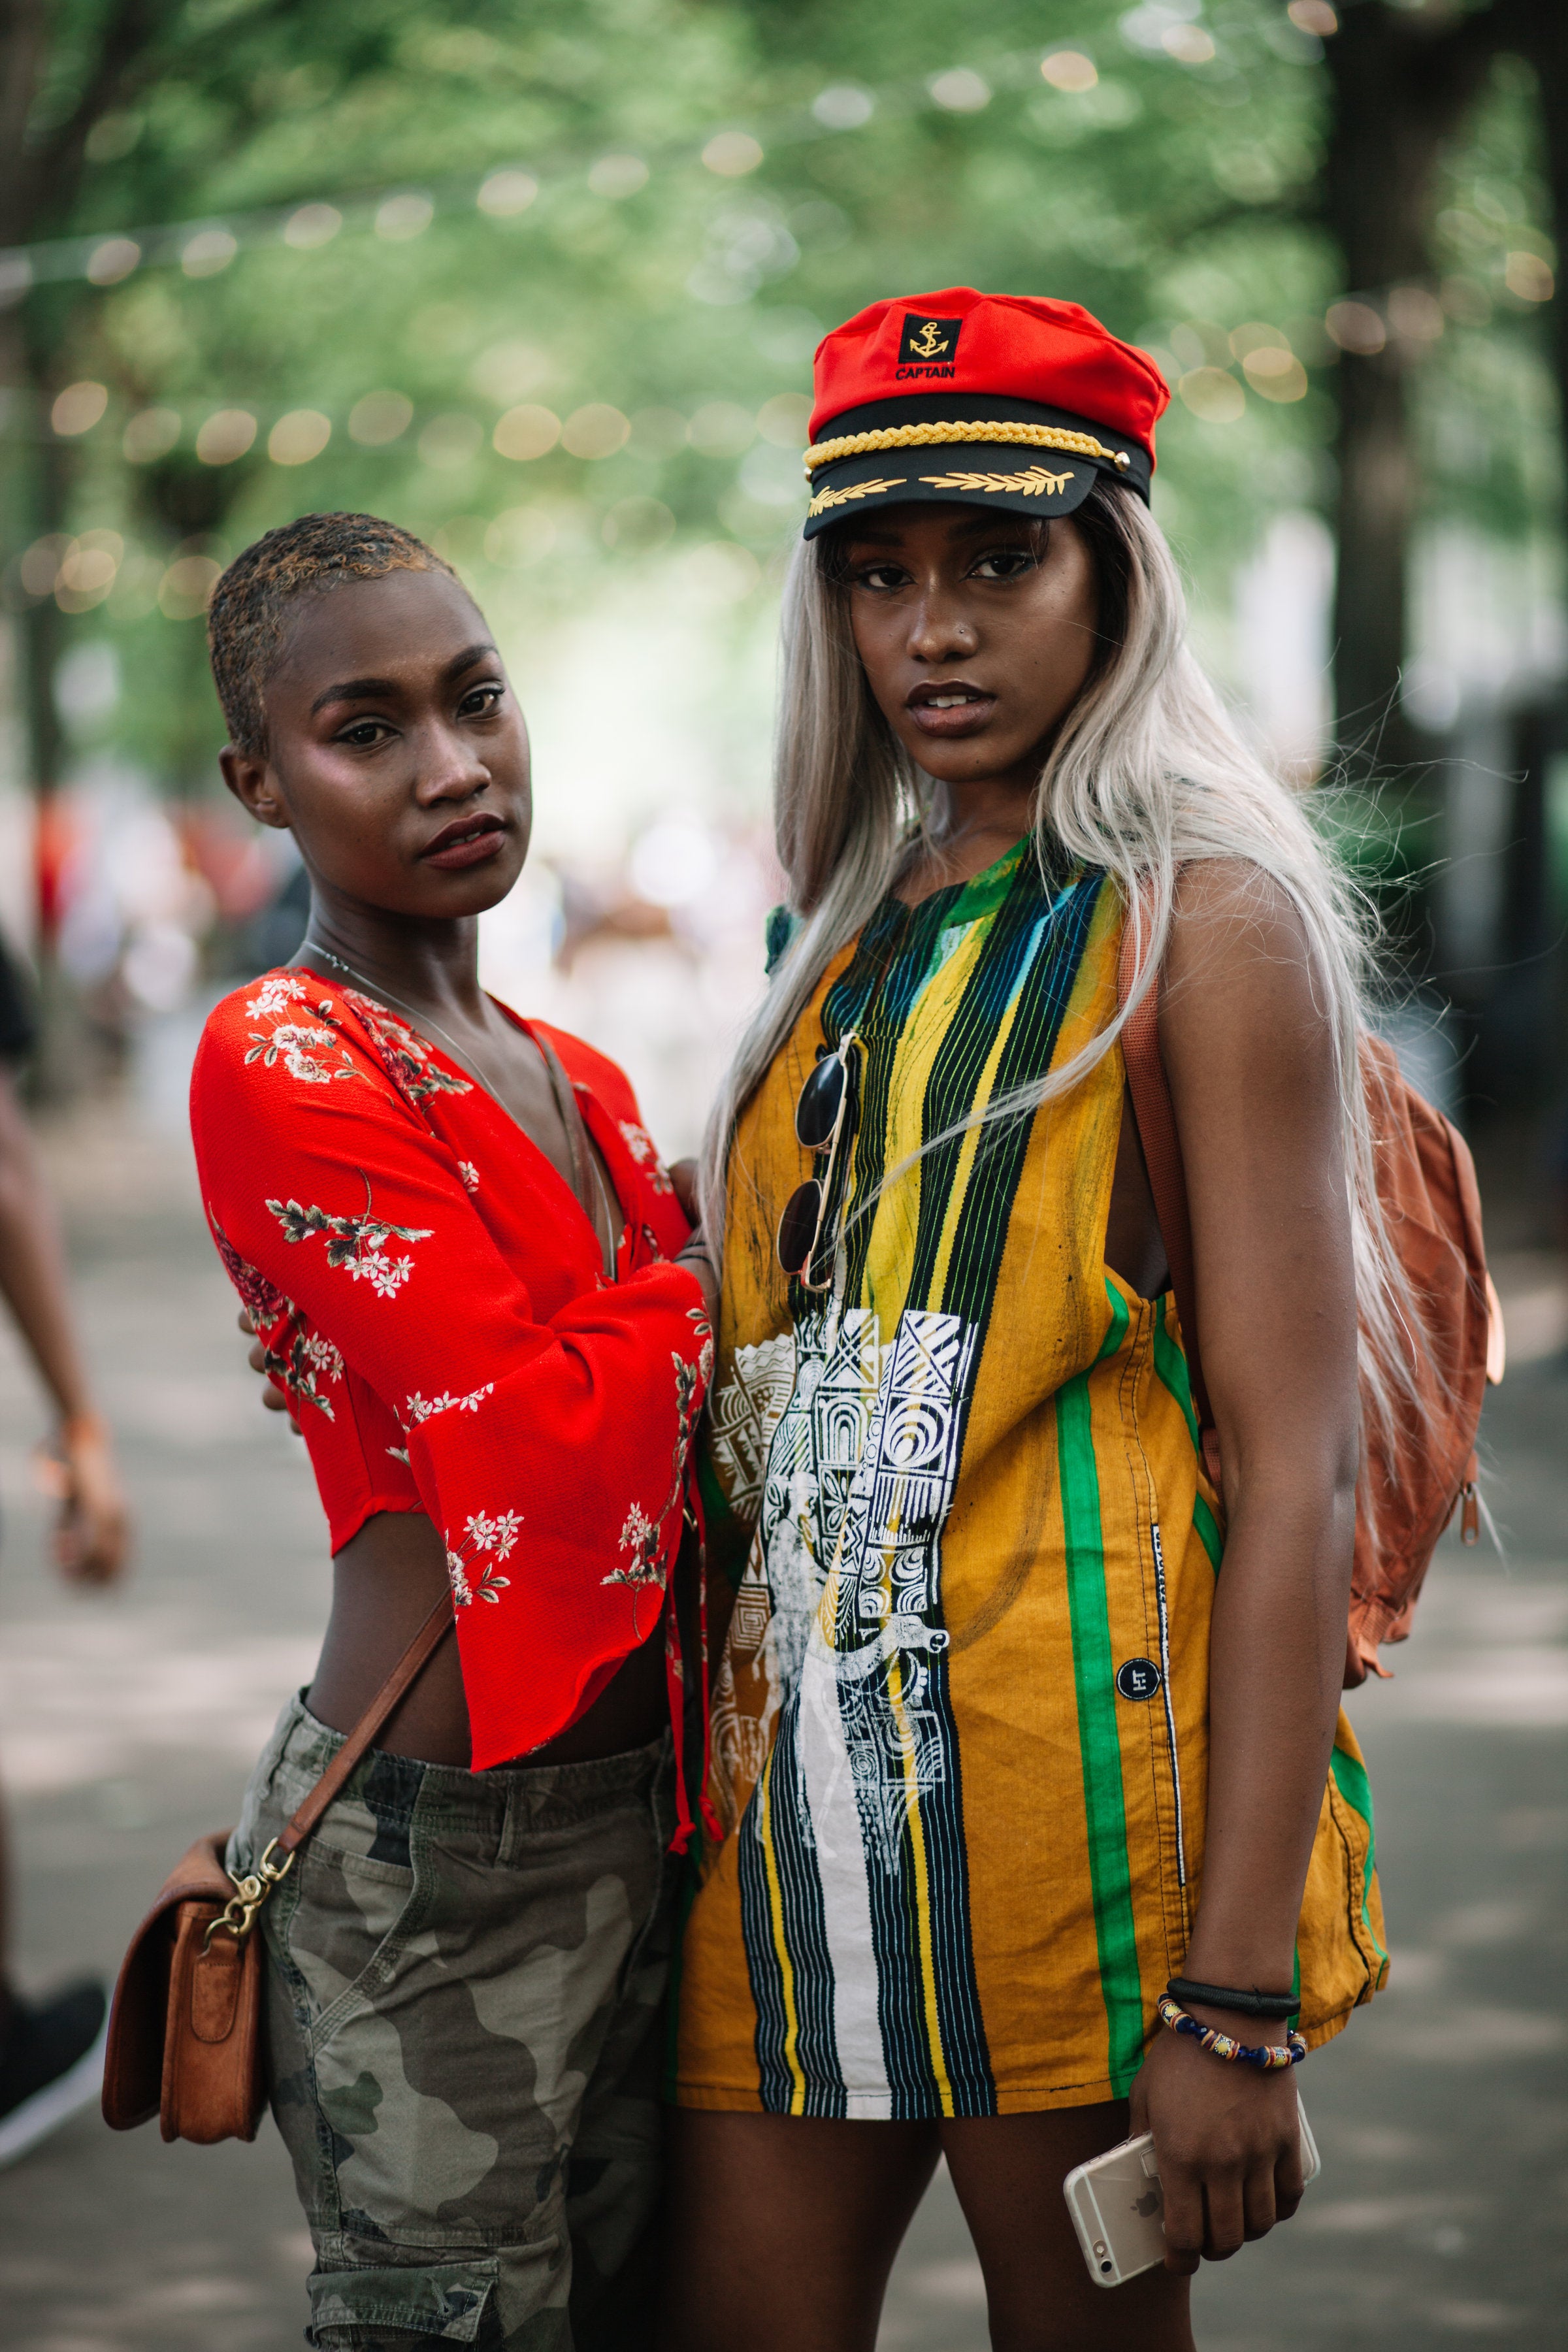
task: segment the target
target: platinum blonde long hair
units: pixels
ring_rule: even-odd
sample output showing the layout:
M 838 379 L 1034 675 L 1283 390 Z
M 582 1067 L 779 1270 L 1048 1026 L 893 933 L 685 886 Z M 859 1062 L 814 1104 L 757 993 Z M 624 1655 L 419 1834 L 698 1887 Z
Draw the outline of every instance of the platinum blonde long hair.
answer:
M 1177 867 L 1190 860 L 1239 860 L 1272 881 L 1296 908 L 1337 1055 L 1359 1317 L 1363 1412 L 1384 1428 L 1421 1408 L 1414 1372 L 1405 1277 L 1388 1240 L 1375 1187 L 1373 1135 L 1357 1068 L 1357 1042 L 1373 978 L 1372 912 L 1311 824 L 1301 799 L 1248 747 L 1186 645 L 1185 596 L 1167 542 L 1140 499 L 1112 485 L 1099 485 L 1075 516 L 1097 561 L 1105 654 L 1059 731 L 1041 773 L 1036 799 L 1035 836 L 1112 877 L 1139 934 L 1141 979 L 1127 1011 L 1142 998 L 1170 940 Z M 798 547 L 785 585 L 774 795 L 777 845 L 800 926 L 740 1041 L 711 1114 L 703 1156 L 702 1197 L 707 1230 L 721 1233 L 735 1123 L 789 1037 L 833 957 L 858 933 L 912 853 L 910 823 L 922 824 L 931 791 L 876 706 L 852 641 L 847 595 L 822 538 Z M 992 1101 L 984 1122 L 1015 1120 L 1078 1086 L 1117 1041 L 1125 1012 L 1060 1067 Z M 907 1161 L 889 1171 L 880 1190 L 899 1180 Z

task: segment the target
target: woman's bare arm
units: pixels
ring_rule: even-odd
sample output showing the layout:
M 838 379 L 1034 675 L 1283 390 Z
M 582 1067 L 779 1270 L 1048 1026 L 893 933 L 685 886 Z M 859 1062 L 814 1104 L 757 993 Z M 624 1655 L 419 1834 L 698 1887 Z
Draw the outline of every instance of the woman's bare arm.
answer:
M 107 1431 L 96 1412 L 77 1339 L 58 1224 L 29 1128 L 9 1074 L 0 1069 L 0 1290 L 58 1414 L 57 1489 L 61 1506 L 55 1538 L 56 1559 L 67 1575 L 87 1582 L 110 1582 L 122 1568 L 128 1538 L 126 1507 Z
M 1182 876 L 1160 1029 L 1189 1189 L 1202 1359 L 1221 1445 L 1227 1531 L 1211 1634 L 1210 1752 L 1203 1893 L 1184 1973 L 1213 1984 L 1272 1990 L 1290 1987 L 1301 1895 L 1324 1787 L 1341 1685 L 1352 1546 L 1358 1447 L 1355 1293 L 1333 1040 L 1299 919 L 1282 894 L 1252 868 L 1210 862 Z M 1300 2195 L 1294 2079 L 1216 2062 L 1190 2042 L 1160 2033 L 1139 2080 L 1139 2102 L 1160 2141 L 1172 2267 L 1189 2269 L 1266 2230 Z M 1236 2018 L 1197 2012 L 1233 2030 Z

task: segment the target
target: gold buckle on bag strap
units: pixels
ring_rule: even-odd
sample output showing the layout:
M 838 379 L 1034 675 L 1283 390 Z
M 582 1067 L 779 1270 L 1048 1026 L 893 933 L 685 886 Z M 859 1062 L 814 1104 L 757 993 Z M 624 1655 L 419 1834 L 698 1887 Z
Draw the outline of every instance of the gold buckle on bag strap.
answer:
M 279 1842 L 271 1841 L 252 1871 L 241 1876 L 231 1871 L 227 1873 L 237 1890 L 221 1913 L 209 1925 L 202 1947 L 205 1955 L 216 1932 L 222 1927 L 241 1942 L 249 1934 L 258 1912 L 265 1905 L 275 1886 L 288 1875 L 295 1859 L 293 1852 L 287 1853 L 279 1864 L 271 1861 Z

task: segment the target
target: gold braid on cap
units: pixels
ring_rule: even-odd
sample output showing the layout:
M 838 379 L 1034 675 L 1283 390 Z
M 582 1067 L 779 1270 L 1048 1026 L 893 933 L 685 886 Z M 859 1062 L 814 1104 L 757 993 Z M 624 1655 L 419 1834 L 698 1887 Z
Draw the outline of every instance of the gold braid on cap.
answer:
M 1040 447 L 1107 461 L 1124 473 L 1131 465 L 1128 454 L 1106 446 L 1091 435 L 1063 428 L 1025 423 L 976 421 L 918 423 L 868 431 L 813 444 L 804 452 L 804 468 L 808 479 L 821 467 L 855 456 L 933 445 L 969 443 L 994 443 Z

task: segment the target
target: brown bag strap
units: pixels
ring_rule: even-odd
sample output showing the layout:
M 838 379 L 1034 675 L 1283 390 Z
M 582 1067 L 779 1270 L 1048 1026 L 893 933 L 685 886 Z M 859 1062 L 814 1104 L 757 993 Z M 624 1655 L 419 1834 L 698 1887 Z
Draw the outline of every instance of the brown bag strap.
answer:
M 1157 1032 L 1161 972 L 1155 967 L 1143 997 L 1123 1024 L 1121 1041 L 1126 1076 L 1180 1320 L 1189 1377 L 1201 1433 L 1214 1427 L 1199 1353 L 1190 1215 L 1180 1143 Z M 1124 919 L 1118 978 L 1118 1007 L 1125 1007 L 1139 978 L 1138 942 L 1131 908 Z M 1147 918 L 1151 894 L 1145 885 L 1143 902 Z
M 393 1712 L 455 1624 L 452 1601 L 445 1596 L 437 1601 L 326 1769 L 277 1839 L 277 1851 L 290 1855 L 314 1829 Z

